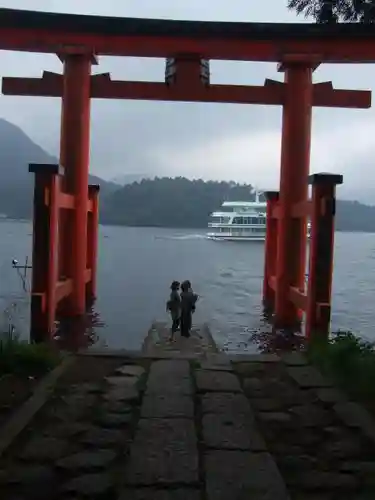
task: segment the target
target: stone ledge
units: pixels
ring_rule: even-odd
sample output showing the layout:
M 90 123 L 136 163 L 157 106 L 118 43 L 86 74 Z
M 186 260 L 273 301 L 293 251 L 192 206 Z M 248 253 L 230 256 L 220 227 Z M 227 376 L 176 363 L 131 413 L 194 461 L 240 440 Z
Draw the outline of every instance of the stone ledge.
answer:
M 37 386 L 33 393 L 10 418 L 0 429 L 0 457 L 29 423 L 35 415 L 43 406 L 49 398 L 52 389 L 55 385 L 57 381 L 72 364 L 74 360 L 74 356 L 67 356 L 53 371 L 44 376 Z
M 229 355 L 229 359 L 233 364 L 246 362 L 261 363 L 276 363 L 281 361 L 281 359 L 278 355 L 274 354 L 269 354 L 241 354 L 230 356 Z
M 363 434 L 375 444 L 375 421 L 369 412 L 364 408 L 358 404 L 353 402 L 341 402 L 334 405 L 333 408 L 336 413 L 343 422 L 349 427 L 356 428 L 360 430 Z
M 309 364 L 307 359 L 301 352 L 293 351 L 292 352 L 283 354 L 281 356 L 281 360 L 285 365 L 290 366 L 305 366 Z
M 329 381 L 325 379 L 321 373 L 314 367 L 310 365 L 304 366 L 293 366 L 287 367 L 287 372 L 290 377 L 303 389 L 324 388 L 332 387 L 332 385 Z

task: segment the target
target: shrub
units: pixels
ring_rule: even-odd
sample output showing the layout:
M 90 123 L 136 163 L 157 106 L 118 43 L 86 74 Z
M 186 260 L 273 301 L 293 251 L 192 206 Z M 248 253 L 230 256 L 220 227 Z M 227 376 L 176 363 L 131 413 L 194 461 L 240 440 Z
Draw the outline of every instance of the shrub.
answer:
M 370 401 L 375 399 L 375 351 L 374 344 L 359 338 L 349 331 L 339 331 L 334 333 L 329 341 L 317 340 L 310 343 L 307 353 L 310 360 L 319 366 L 322 371 L 332 377 L 336 383 L 354 397 Z
M 13 333 L 8 332 L 0 335 L 0 375 L 10 373 L 28 376 L 39 376 L 53 369 L 60 362 L 60 356 L 57 350 L 53 349 L 52 345 L 46 344 L 40 344 L 30 343 L 21 339 Z

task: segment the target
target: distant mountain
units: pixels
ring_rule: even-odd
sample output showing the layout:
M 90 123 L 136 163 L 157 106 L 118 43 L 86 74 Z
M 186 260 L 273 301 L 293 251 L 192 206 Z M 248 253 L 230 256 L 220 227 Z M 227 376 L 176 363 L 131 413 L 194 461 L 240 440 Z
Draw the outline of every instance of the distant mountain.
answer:
M 28 163 L 58 163 L 58 159 L 44 151 L 40 146 L 36 144 L 17 126 L 3 119 L 0 119 L 0 214 L 4 214 L 13 218 L 29 218 L 32 213 L 32 194 L 34 178 L 28 171 Z M 96 176 L 90 176 L 90 183 L 99 184 L 101 187 L 101 196 L 105 198 L 120 186 L 110 182 L 107 182 Z
M 107 182 L 96 176 L 90 176 L 89 182 L 101 185 L 101 211 L 100 218 L 102 223 L 135 226 L 186 227 L 196 228 L 207 227 L 208 217 L 211 212 L 219 208 L 224 200 L 245 200 L 250 199 L 251 186 L 232 182 L 218 182 L 198 180 L 190 180 L 183 178 L 158 178 L 150 179 L 142 174 L 125 174 L 115 182 Z M 12 218 L 30 218 L 32 214 L 33 175 L 28 173 L 28 163 L 55 163 L 59 161 L 32 141 L 21 129 L 5 120 L 0 119 L 0 213 Z M 344 231 L 354 231 L 375 232 L 375 207 L 362 204 L 355 201 L 338 200 L 337 206 L 336 229 Z
M 139 182 L 143 180 L 144 179 L 149 179 L 153 177 L 146 174 L 141 174 L 135 173 L 133 174 L 125 174 L 117 176 L 111 180 L 111 181 L 117 185 L 119 185 L 124 186 L 135 182 Z
M 218 182 L 198 180 L 189 180 L 185 178 L 156 178 L 152 180 L 145 180 L 130 185 L 126 185 L 109 196 L 104 205 L 101 216 L 101 223 L 135 226 L 145 226 L 187 228 L 203 228 L 207 227 L 209 215 L 212 211 L 219 209 L 224 200 L 239 200 L 244 201 L 252 199 L 251 193 L 252 189 L 251 185 L 242 185 L 231 182 Z M 336 229 L 342 231 L 352 231 L 375 232 L 375 207 L 369 206 L 356 202 L 337 200 L 337 206 Z

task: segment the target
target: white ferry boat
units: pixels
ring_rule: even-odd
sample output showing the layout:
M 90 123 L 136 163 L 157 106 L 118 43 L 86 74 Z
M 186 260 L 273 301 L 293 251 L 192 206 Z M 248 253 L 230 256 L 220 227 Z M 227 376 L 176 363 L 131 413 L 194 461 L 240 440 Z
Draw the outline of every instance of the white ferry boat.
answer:
M 207 237 L 214 240 L 241 241 L 264 241 L 266 234 L 266 201 L 260 201 L 260 197 L 263 193 L 260 191 L 255 191 L 255 201 L 240 202 L 242 201 L 225 201 L 222 205 L 222 210 L 213 212 L 210 217 L 210 221 L 208 225 L 209 230 Z
M 207 238 L 213 240 L 240 241 L 265 241 L 266 235 L 266 201 L 259 201 L 263 191 L 255 191 L 255 200 L 250 202 L 232 201 L 227 201 L 222 204 L 222 210 L 213 212 L 210 216 L 210 220 L 208 224 L 209 231 L 207 233 Z M 311 225 L 308 221 L 308 237 L 310 237 L 310 231 Z

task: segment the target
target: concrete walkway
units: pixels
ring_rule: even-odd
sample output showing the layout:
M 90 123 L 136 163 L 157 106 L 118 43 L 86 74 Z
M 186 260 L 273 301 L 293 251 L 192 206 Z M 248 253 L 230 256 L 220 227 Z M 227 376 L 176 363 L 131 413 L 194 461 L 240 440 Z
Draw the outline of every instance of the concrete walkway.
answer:
M 98 498 L 118 500 L 302 500 L 365 499 L 375 498 L 375 424 L 360 407 L 348 402 L 297 354 L 281 359 L 273 355 L 245 356 L 232 359 L 223 355 L 211 354 L 203 361 L 196 360 L 135 358 L 106 360 L 106 370 L 102 358 L 91 358 L 91 366 L 98 369 L 77 386 L 74 374 L 70 373 L 56 388 L 54 393 L 26 430 L 0 460 L 0 498 L 8 500 L 29 500 Z M 83 369 L 88 356 L 77 360 L 76 370 Z

